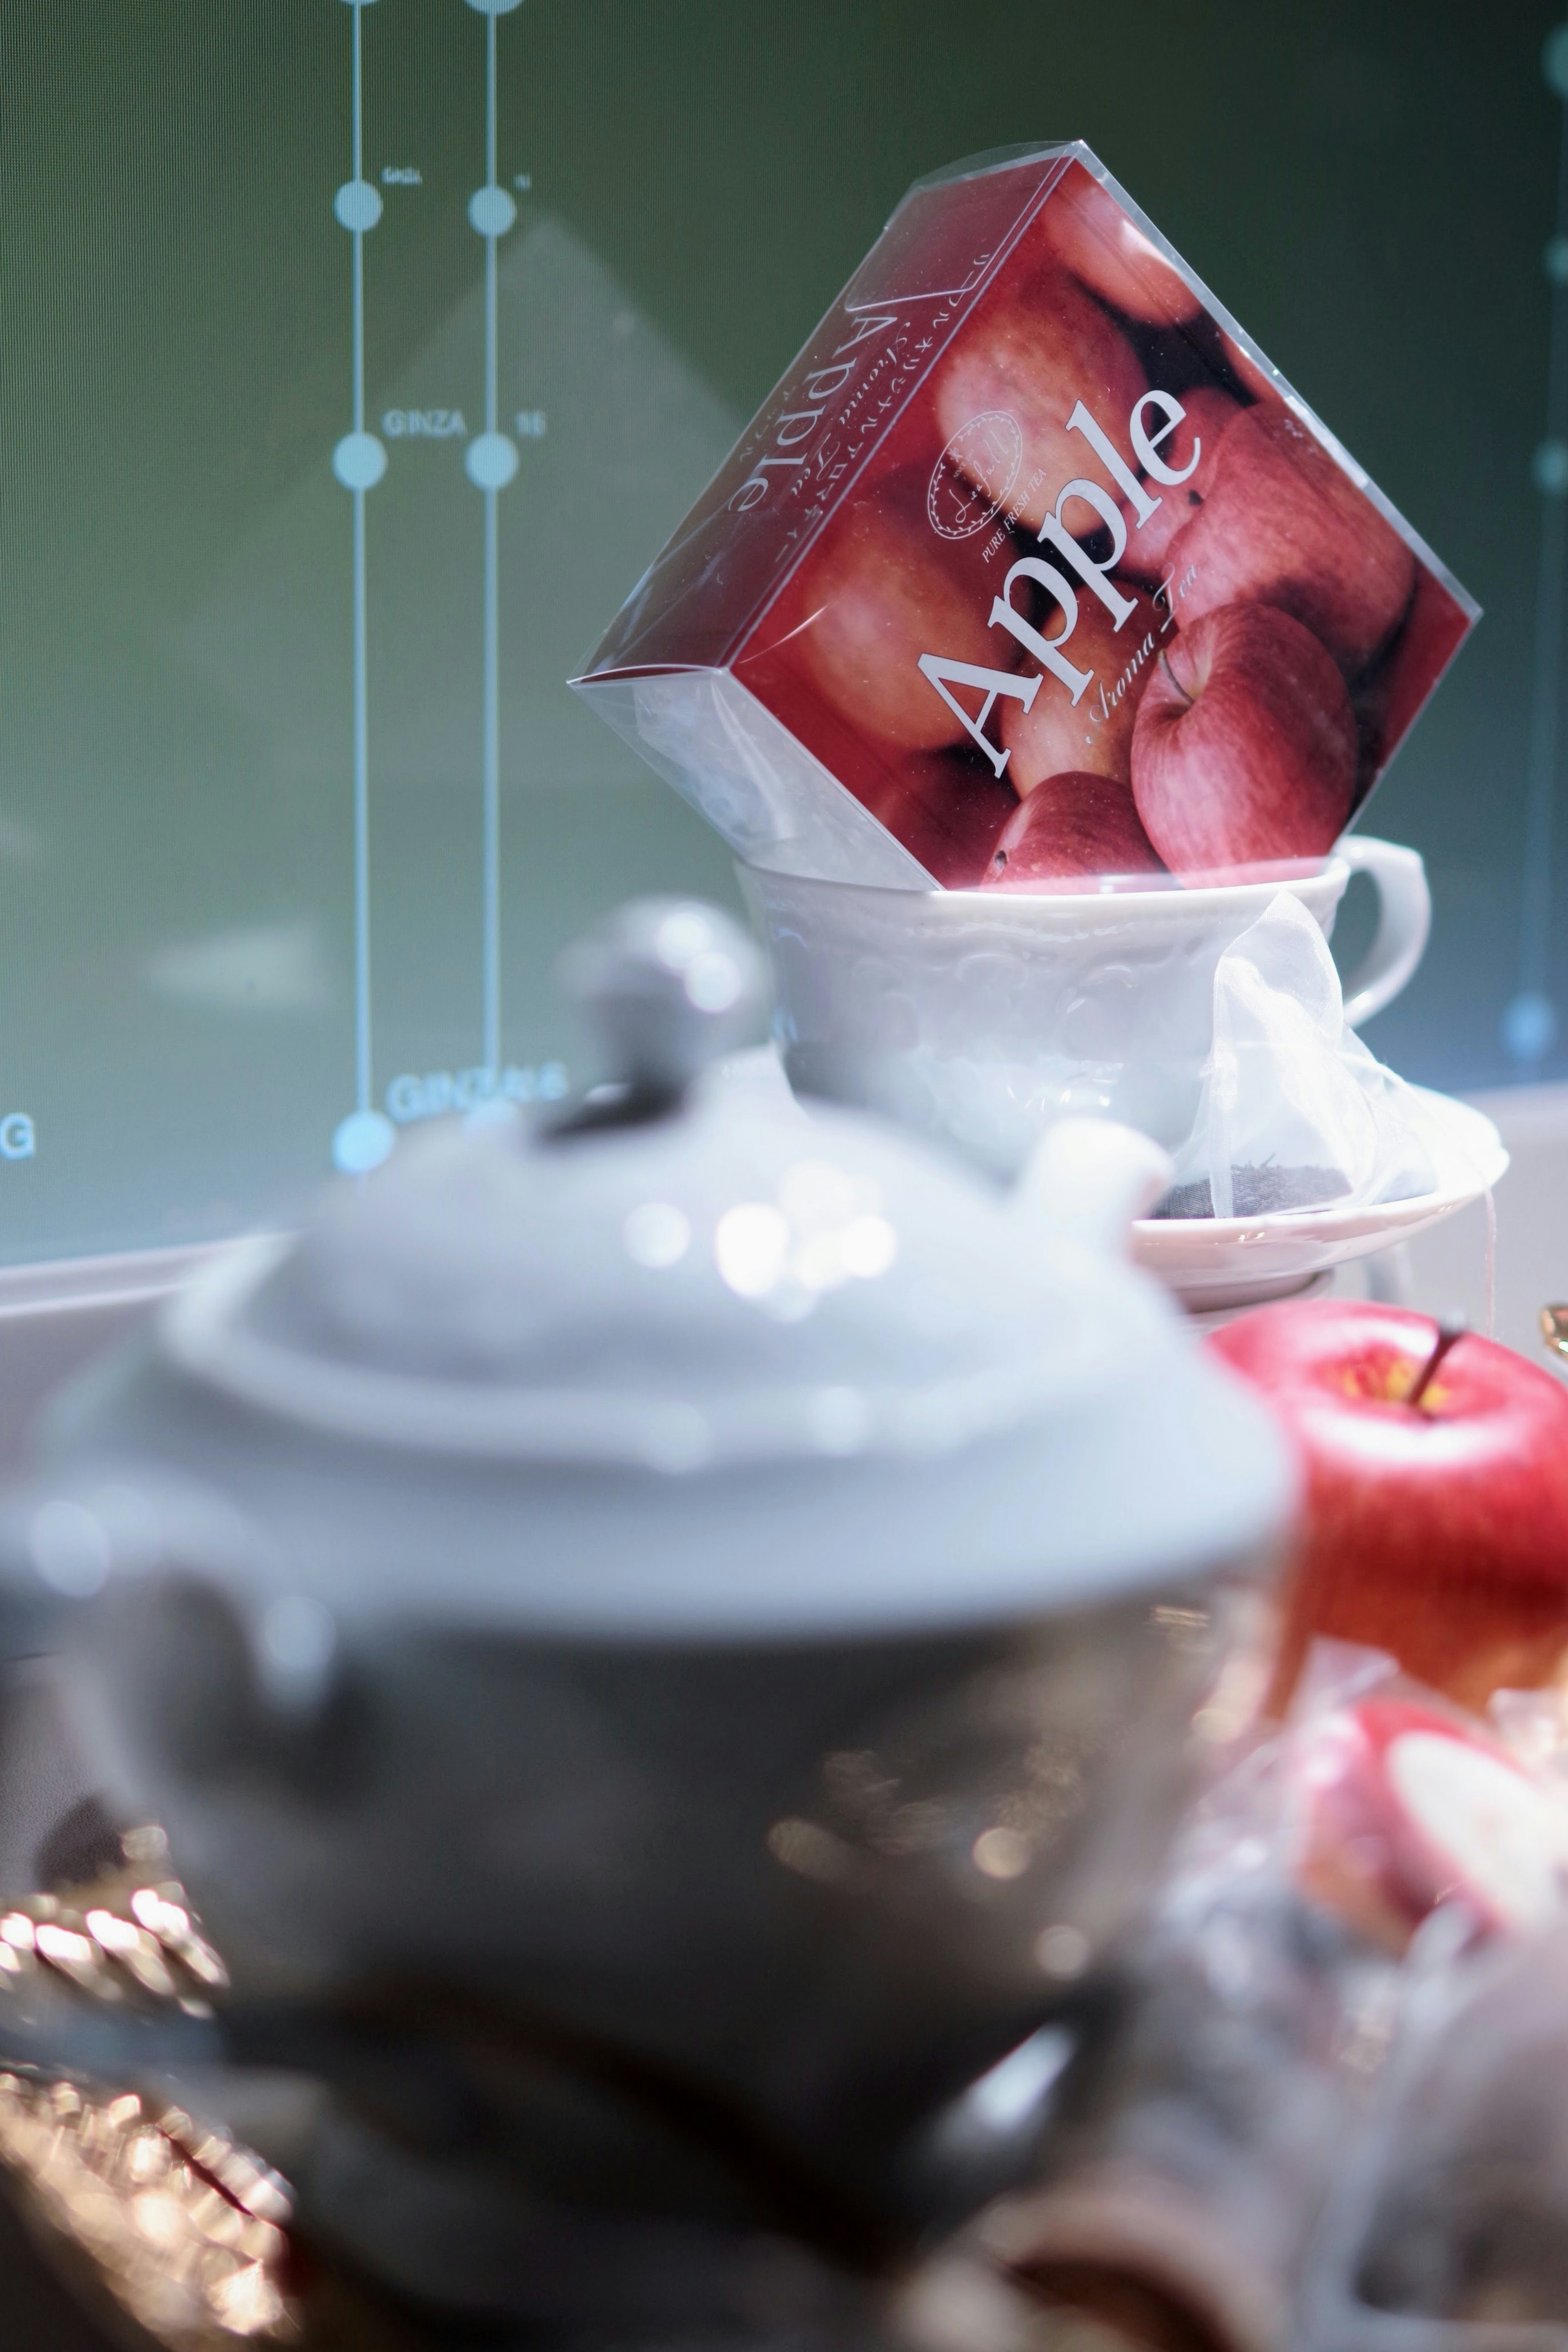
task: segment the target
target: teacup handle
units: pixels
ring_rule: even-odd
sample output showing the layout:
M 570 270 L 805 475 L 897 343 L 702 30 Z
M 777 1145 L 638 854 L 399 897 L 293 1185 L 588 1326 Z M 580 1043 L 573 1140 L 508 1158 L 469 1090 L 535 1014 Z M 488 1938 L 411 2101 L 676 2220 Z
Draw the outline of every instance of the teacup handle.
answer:
M 1348 835 L 1338 843 L 1336 852 L 1353 870 L 1369 875 L 1377 889 L 1379 912 L 1376 929 L 1365 955 L 1343 984 L 1343 1008 L 1346 1024 L 1357 1028 L 1386 1006 L 1407 983 L 1422 958 L 1431 927 L 1431 899 L 1421 855 L 1412 848 L 1369 836 Z

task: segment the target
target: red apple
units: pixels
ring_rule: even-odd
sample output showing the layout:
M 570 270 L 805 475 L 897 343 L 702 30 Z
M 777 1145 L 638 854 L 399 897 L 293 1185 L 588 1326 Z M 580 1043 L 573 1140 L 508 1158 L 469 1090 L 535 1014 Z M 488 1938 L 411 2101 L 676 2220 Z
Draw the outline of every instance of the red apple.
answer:
M 1385 1693 L 1371 1696 L 1311 1721 L 1292 1744 L 1290 1770 L 1299 1820 L 1298 1878 L 1309 1890 L 1393 1950 L 1404 1949 L 1415 1929 L 1442 1901 L 1461 1900 L 1485 1930 L 1527 1930 L 1551 1917 L 1568 1892 L 1568 1807 L 1531 1776 L 1479 1723 L 1430 1703 Z
M 966 740 L 964 726 L 917 667 L 924 653 L 993 668 L 1006 667 L 1010 644 L 1000 649 L 988 621 L 994 589 L 972 544 L 949 545 L 932 529 L 925 511 L 926 473 L 910 468 L 883 478 L 852 500 L 829 526 L 780 611 L 780 645 L 794 667 L 839 714 L 865 736 L 904 750 L 936 750 Z
M 1030 708 L 1009 698 L 1000 709 L 999 740 L 1009 752 L 1006 778 L 1021 799 L 1048 778 L 1069 772 L 1091 772 L 1127 779 L 1136 711 L 1154 672 L 1165 615 L 1143 590 L 1124 585 L 1119 592 L 1132 597 L 1135 609 L 1116 630 L 1105 606 L 1087 590 L 1079 591 L 1077 624 L 1061 648 L 1071 663 L 1092 678 L 1075 705 L 1066 684 L 1047 671 Z M 1051 601 L 1034 624 L 1048 639 L 1054 639 L 1061 626 L 1061 609 Z M 1035 663 L 1025 658 L 1024 671 L 1038 675 Z
M 1014 891 L 1089 887 L 1102 877 L 1155 874 L 1164 871 L 1138 818 L 1128 783 L 1092 772 L 1061 774 L 1040 782 L 1017 808 L 1001 833 L 983 880 L 983 887 Z
M 984 312 L 972 319 L 939 372 L 935 389 L 936 415 L 943 440 L 951 441 L 975 419 L 1001 411 L 1014 419 L 1021 437 L 1021 456 L 1005 509 L 1035 531 L 1054 509 L 1061 488 L 1070 479 L 1084 478 L 1103 483 L 1113 501 L 1121 495 L 1087 440 L 1066 425 L 1080 400 L 1118 442 L 1134 404 L 1148 387 L 1143 366 L 1121 329 L 1065 270 L 1049 268 L 1026 284 L 990 297 Z M 1075 536 L 1092 529 L 1092 509 L 1070 506 L 1063 520 Z
M 1327 854 L 1350 815 L 1356 765 L 1357 730 L 1343 680 L 1315 636 L 1288 614 L 1269 605 L 1235 604 L 1166 638 L 1138 709 L 1131 751 L 1132 780 L 1139 814 L 1155 850 L 1177 874 Z
M 1242 412 L 1225 435 L 1215 477 L 1203 505 L 1169 544 L 1168 564 L 1177 574 L 1176 617 L 1184 629 L 1219 607 L 1239 601 L 1269 604 L 1290 613 L 1322 639 L 1348 677 L 1363 672 L 1401 622 L 1414 585 L 1415 559 L 1408 546 L 1309 429 L 1276 399 Z
M 1292 1582 L 1274 1697 L 1281 1703 L 1293 1685 L 1310 1641 L 1318 1634 L 1385 1650 L 1414 1677 L 1477 1709 L 1496 1688 L 1547 1683 L 1568 1649 L 1568 1389 L 1500 1343 L 1466 1334 L 1448 1347 L 1425 1391 L 1418 1387 L 1439 1335 L 1430 1319 L 1407 1310 L 1352 1301 L 1291 1301 L 1257 1310 L 1209 1337 L 1208 1347 L 1268 1396 L 1304 1455 L 1308 1488 L 1302 1549 Z
M 862 796 L 864 804 L 924 866 L 938 885 L 949 889 L 976 887 L 987 875 L 998 837 L 1019 809 L 1017 797 L 1006 782 L 997 782 L 979 758 L 956 752 L 910 754 Z
M 1152 326 L 1176 325 L 1194 318 L 1201 307 L 1197 294 L 1082 165 L 1075 162 L 1048 200 L 1042 217 L 1043 235 L 1075 277 L 1094 294 L 1132 320 Z
M 1217 473 L 1222 436 L 1243 410 L 1227 393 L 1202 385 L 1184 392 L 1179 397 L 1185 415 L 1182 424 L 1160 446 L 1158 453 L 1172 471 L 1180 471 L 1191 461 L 1196 436 L 1199 453 L 1196 467 L 1186 481 L 1176 487 L 1151 481 L 1148 489 L 1160 500 L 1149 520 L 1139 526 L 1130 500 L 1123 500 L 1123 513 L 1129 529 L 1128 548 L 1118 568 L 1125 576 L 1153 583 L 1166 575 L 1170 543 L 1205 501 Z

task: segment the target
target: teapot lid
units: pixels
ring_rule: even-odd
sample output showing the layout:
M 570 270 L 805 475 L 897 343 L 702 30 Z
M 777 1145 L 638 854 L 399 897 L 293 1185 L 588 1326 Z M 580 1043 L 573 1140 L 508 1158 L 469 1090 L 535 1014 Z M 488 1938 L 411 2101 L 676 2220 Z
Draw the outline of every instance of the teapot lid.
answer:
M 424 1452 L 644 1467 L 676 1473 L 767 1458 L 942 1453 L 1030 1422 L 1060 1402 L 1179 1347 L 1175 1317 L 1161 1295 L 1111 1250 L 1086 1239 L 1082 1216 L 1053 1217 L 1038 1171 L 1011 1194 L 889 1128 L 842 1109 L 801 1109 L 781 1082 L 747 1085 L 708 1065 L 755 1015 L 762 984 L 756 948 L 726 916 L 692 902 L 647 899 L 622 909 L 569 955 L 565 975 L 609 1036 L 617 1079 L 553 1118 L 483 1115 L 411 1137 L 382 1169 L 333 1191 L 301 1237 L 248 1246 L 175 1304 L 162 1342 L 183 1371 L 263 1412 L 326 1433 Z M 1124 1134 L 1120 1223 L 1161 1181 L 1155 1148 Z
M 930 1625 L 1124 1593 L 1257 1553 L 1283 1528 L 1295 1481 L 1266 1410 L 1195 1348 L 1169 1300 L 1112 1244 L 1169 1171 L 1156 1146 L 1105 1121 L 1060 1121 L 1011 1192 L 870 1118 L 793 1102 L 776 1064 L 711 1066 L 750 1019 L 761 988 L 757 951 L 726 917 L 681 901 L 629 907 L 572 952 L 567 976 L 610 1037 L 618 1079 L 547 1119 L 474 1116 L 412 1138 L 373 1175 L 341 1181 L 299 1238 L 246 1246 L 173 1302 L 144 1372 L 84 1398 L 74 1430 L 57 1421 L 87 1509 L 99 1511 L 93 1479 L 165 1467 L 219 1486 L 268 1537 L 235 1573 L 246 1594 L 277 1583 L 351 1607 L 428 1607 L 553 1626 L 708 1637 Z

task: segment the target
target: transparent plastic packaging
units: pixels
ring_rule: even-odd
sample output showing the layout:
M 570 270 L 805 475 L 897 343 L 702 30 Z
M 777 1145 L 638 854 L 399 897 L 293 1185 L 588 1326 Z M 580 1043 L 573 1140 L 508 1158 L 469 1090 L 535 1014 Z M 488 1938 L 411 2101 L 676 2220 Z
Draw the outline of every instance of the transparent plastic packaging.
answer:
M 1297 2338 L 1306 2352 L 1562 2352 L 1568 2341 L 1568 1925 L 1561 1916 L 1534 1937 L 1500 1940 L 1429 1975 L 1413 1992 L 1376 2116 L 1341 2169 L 1310 2264 Z
M 1270 1736 L 1255 1727 L 1191 1823 L 1120 2018 L 1071 2076 L 1039 2187 L 998 2207 L 986 2224 L 993 2250 L 1042 2293 L 1126 2323 L 1153 2344 L 1270 2352 L 1297 2341 L 1301 2313 L 1328 2299 L 1334 2317 L 1322 2344 L 1339 2352 L 1354 2223 L 1364 2221 L 1367 2167 L 1384 2164 L 1391 2199 L 1412 2195 L 1421 2149 L 1389 2133 L 1391 2053 L 1411 2039 L 1431 2058 L 1428 2011 L 1451 2012 L 1460 1987 L 1490 1982 L 1543 1936 L 1568 1959 L 1568 1810 L 1548 1764 L 1539 1706 L 1503 1733 L 1408 1683 L 1377 1654 L 1326 1643 L 1317 1652 L 1289 1724 Z M 1479 2057 L 1460 2084 L 1466 2116 L 1486 2101 Z M 1348 2158 L 1359 2149 L 1356 2189 L 1335 2195 Z M 1556 2023 L 1543 2046 L 1568 2048 L 1568 2023 Z
M 1083 144 L 977 158 L 912 188 L 854 277 L 642 582 L 575 684 L 751 863 L 828 880 L 1008 892 L 1154 887 L 1322 859 L 1364 800 L 1477 615 L 1475 605 Z
M 1213 1037 L 1192 1132 L 1176 1157 L 1176 1183 L 1160 1213 L 1229 1219 L 1333 1204 L 1347 1208 L 1402 1200 L 1433 1191 L 1437 1181 L 1429 1112 L 1417 1092 L 1377 1061 L 1346 1022 L 1341 983 L 1322 928 L 1294 896 L 1282 891 L 1219 957 L 1213 974 Z
M 1562 2352 L 1568 2345 L 1568 1720 L 1561 1690 L 1497 1693 L 1489 1708 L 1492 1736 L 1526 1780 L 1527 1799 L 1495 1776 L 1490 1802 L 1441 1804 L 1446 1835 L 1469 1850 L 1480 1873 L 1467 1937 L 1453 1915 L 1417 1941 L 1396 2040 L 1366 2127 L 1344 2152 L 1307 2268 L 1295 2336 L 1305 2352 Z

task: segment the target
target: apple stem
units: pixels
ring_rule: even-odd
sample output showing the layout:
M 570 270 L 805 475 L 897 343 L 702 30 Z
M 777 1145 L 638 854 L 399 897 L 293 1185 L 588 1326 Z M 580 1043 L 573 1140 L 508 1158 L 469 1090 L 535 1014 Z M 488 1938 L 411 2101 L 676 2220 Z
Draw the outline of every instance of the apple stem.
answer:
M 1194 698 L 1181 685 L 1171 669 L 1163 648 L 1158 656 L 1158 666 L 1171 688 L 1177 694 L 1189 708 L 1193 706 Z
M 1406 1402 L 1411 1407 L 1418 1407 L 1443 1360 L 1457 1341 L 1467 1334 L 1469 1327 L 1463 1316 L 1444 1317 L 1438 1323 L 1436 1341 Z

